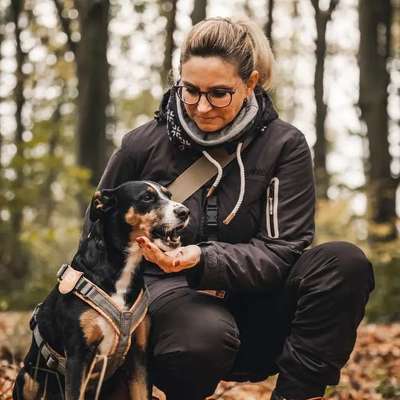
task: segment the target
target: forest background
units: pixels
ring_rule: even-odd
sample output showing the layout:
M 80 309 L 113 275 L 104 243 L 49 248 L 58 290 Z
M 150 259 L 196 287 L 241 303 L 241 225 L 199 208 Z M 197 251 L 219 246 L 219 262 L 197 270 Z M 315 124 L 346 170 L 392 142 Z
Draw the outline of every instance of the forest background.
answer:
M 191 26 L 206 16 L 247 16 L 261 25 L 270 41 L 277 63 L 278 78 L 271 94 L 281 117 L 304 132 L 313 154 L 318 196 L 317 222 L 315 244 L 330 240 L 349 240 L 361 246 L 373 263 L 376 276 L 376 288 L 368 305 L 366 321 L 370 323 L 393 323 L 400 319 L 400 240 L 399 235 L 400 189 L 400 0 L 132 0 L 0 0 L 0 311 L 29 310 L 44 298 L 55 282 L 55 273 L 62 263 L 70 261 L 78 243 L 84 211 L 104 169 L 107 160 L 125 133 L 152 118 L 163 92 L 171 82 L 171 69 L 176 78 L 180 44 Z

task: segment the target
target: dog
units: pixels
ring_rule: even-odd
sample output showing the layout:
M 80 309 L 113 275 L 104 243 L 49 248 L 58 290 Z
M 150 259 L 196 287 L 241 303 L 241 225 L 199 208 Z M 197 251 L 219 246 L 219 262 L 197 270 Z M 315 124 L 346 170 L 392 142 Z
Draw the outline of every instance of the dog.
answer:
M 188 225 L 189 209 L 171 200 L 171 193 L 165 188 L 152 181 L 129 181 L 113 189 L 106 189 L 96 192 L 91 202 L 89 214 L 92 224 L 88 237 L 82 240 L 70 266 L 64 264 L 58 273 L 59 283 L 35 310 L 31 320 L 33 338 L 31 346 L 24 360 L 24 365 L 18 374 L 13 392 L 13 399 L 18 400 L 46 399 L 65 400 L 124 398 L 138 400 L 151 399 L 151 385 L 147 376 L 146 363 L 149 323 L 142 271 L 142 252 L 135 239 L 140 236 L 146 236 L 165 252 L 181 246 L 179 233 Z M 127 388 L 128 393 L 120 393 Z

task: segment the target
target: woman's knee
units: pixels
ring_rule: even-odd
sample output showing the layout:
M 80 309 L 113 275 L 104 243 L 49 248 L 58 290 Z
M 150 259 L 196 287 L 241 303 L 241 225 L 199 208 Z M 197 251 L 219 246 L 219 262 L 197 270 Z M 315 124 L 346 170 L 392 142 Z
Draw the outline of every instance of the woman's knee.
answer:
M 221 318 L 210 310 L 205 309 L 202 314 L 192 316 L 193 318 L 180 325 L 173 333 L 166 336 L 160 335 L 152 356 L 151 367 L 153 378 L 156 385 L 169 393 L 173 393 L 176 388 L 182 391 L 183 386 L 205 395 L 212 391 L 217 384 L 232 368 L 239 349 L 240 343 L 237 327 L 228 320 Z
M 341 241 L 334 241 L 322 244 L 316 247 L 325 255 L 325 259 L 327 260 L 335 258 L 337 261 L 333 267 L 335 271 L 341 278 L 344 283 L 357 286 L 361 284 L 371 291 L 374 287 L 374 275 L 372 265 L 362 250 L 357 246 L 349 242 Z
M 215 314 L 211 316 L 209 310 L 203 310 L 203 315 L 195 316 L 185 324 L 181 322 L 174 332 L 170 333 L 167 337 L 160 336 L 159 341 L 166 341 L 168 345 L 162 345 L 162 343 L 156 343 L 154 354 L 154 358 L 161 360 L 163 364 L 173 363 L 181 366 L 180 370 L 183 368 L 197 368 L 210 367 L 210 365 L 222 365 L 233 360 L 239 350 L 240 344 L 238 328 L 229 321 L 223 319 L 219 319 Z
M 153 364 L 157 370 L 162 370 L 168 374 L 180 374 L 184 371 L 193 374 L 216 374 L 229 372 L 240 346 L 239 331 L 232 314 L 227 310 L 219 299 L 211 298 L 210 296 L 192 291 L 188 291 L 186 296 L 181 297 L 175 301 L 170 302 L 158 312 L 152 315 L 152 328 L 150 336 L 152 351 Z M 175 379 L 179 379 L 183 376 L 177 375 Z
M 309 281 L 314 283 L 321 281 L 335 283 L 349 287 L 350 284 L 354 287 L 362 287 L 369 292 L 374 288 L 374 277 L 372 265 L 361 249 L 355 245 L 351 243 L 343 241 L 333 241 L 321 244 L 305 252 L 300 258 L 292 271 L 294 276 L 303 280 L 305 284 Z

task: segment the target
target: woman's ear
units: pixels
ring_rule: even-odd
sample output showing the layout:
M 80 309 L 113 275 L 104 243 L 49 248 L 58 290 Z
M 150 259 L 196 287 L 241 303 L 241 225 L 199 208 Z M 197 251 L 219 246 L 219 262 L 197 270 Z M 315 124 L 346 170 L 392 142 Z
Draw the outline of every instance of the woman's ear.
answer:
M 259 76 L 259 72 L 256 70 L 254 70 L 247 81 L 246 87 L 247 85 L 247 96 L 250 96 L 254 90 L 258 82 Z

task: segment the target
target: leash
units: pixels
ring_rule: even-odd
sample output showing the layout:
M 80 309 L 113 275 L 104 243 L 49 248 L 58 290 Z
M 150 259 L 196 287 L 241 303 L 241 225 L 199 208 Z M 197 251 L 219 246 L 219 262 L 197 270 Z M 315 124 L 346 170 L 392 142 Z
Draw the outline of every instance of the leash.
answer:
M 131 338 L 134 331 L 143 320 L 147 312 L 149 301 L 149 295 L 147 289 L 141 289 L 140 293 L 132 307 L 127 311 L 121 310 L 119 306 L 113 302 L 112 298 L 104 291 L 84 276 L 83 272 L 75 270 L 68 264 L 63 264 L 57 274 L 59 285 L 58 290 L 63 294 L 71 293 L 75 295 L 96 311 L 108 321 L 113 328 L 116 334 L 118 342 L 115 350 L 111 356 L 107 356 L 107 371 L 102 374 L 106 378 L 112 375 L 115 371 L 124 361 L 131 344 Z M 66 365 L 66 359 L 64 355 L 60 354 L 51 347 L 44 339 L 40 332 L 38 324 L 37 317 L 39 311 L 42 303 L 39 303 L 34 310 L 30 322 L 30 327 L 33 332 L 33 337 L 39 350 L 45 361 L 48 368 L 56 371 L 62 375 L 65 375 Z

